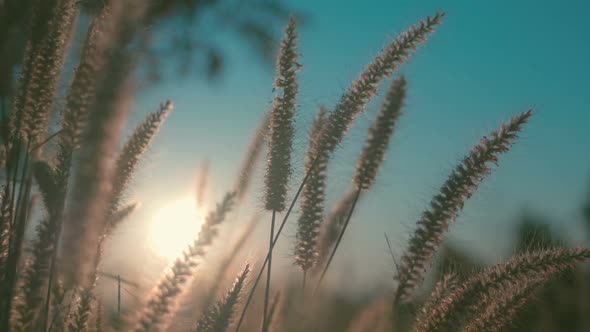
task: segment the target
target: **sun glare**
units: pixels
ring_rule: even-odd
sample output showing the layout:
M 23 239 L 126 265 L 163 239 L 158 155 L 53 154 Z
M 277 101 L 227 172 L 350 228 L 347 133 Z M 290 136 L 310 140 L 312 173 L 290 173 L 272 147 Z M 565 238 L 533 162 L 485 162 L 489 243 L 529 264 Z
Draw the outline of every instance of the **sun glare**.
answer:
M 166 259 L 173 259 L 179 256 L 193 240 L 197 235 L 201 227 L 202 221 L 202 217 L 199 212 L 194 199 L 187 197 L 169 203 L 161 208 L 154 214 L 151 226 L 150 237 L 150 244 L 153 251 L 159 256 Z

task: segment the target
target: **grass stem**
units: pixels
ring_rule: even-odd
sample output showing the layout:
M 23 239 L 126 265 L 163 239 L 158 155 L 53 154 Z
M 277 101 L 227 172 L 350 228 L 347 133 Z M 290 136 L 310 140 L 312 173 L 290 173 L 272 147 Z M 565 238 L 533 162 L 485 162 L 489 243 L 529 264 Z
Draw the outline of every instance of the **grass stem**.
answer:
M 284 216 L 283 220 L 275 236 L 270 249 L 272 250 L 276 244 L 280 235 L 293 208 L 304 187 L 308 180 L 312 170 L 316 167 L 318 163 L 320 158 L 316 157 L 314 161 L 308 170 L 295 195 L 287 211 Z M 238 332 L 245 317 L 245 314 L 253 297 L 253 295 L 260 280 L 266 266 L 269 260 L 269 256 L 272 252 L 269 250 L 264 261 L 262 266 L 253 284 L 241 314 L 238 322 L 235 329 L 235 332 Z
M 357 202 L 362 190 L 363 189 L 359 188 L 357 190 L 346 220 L 343 226 L 341 231 L 328 260 L 322 272 L 314 290 L 312 294 L 312 298 L 314 296 L 323 280 L 328 269 L 329 268 L 337 250 L 345 232 L 355 208 Z
M 263 317 L 262 328 L 262 332 L 267 332 L 268 328 L 267 321 L 268 305 L 269 301 L 270 287 L 271 280 L 272 258 L 273 242 L 274 236 L 274 232 L 276 212 L 274 209 L 272 212 L 271 226 L 270 230 L 269 243 L 268 259 L 267 272 L 267 276 L 265 292 L 264 303 Z

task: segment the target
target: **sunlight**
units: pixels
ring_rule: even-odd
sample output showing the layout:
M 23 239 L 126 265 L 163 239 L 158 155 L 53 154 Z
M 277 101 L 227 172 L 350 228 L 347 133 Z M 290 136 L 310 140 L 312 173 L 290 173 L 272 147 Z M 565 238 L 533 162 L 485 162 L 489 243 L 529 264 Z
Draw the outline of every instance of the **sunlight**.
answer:
M 158 255 L 163 258 L 172 260 L 180 255 L 193 240 L 197 235 L 201 227 L 202 221 L 202 217 L 198 210 L 194 198 L 190 197 L 186 197 L 168 203 L 161 208 L 154 214 L 151 225 L 150 236 L 150 245 L 153 251 Z

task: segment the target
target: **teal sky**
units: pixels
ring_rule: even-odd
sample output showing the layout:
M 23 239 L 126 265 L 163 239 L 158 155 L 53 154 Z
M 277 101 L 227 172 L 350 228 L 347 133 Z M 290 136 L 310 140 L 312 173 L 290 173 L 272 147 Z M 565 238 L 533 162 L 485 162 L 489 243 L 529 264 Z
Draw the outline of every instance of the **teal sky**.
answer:
M 299 28 L 302 69 L 298 105 L 295 162 L 295 180 L 301 177 L 302 152 L 311 118 L 321 104 L 332 107 L 349 84 L 384 45 L 413 23 L 439 10 L 448 12 L 444 22 L 430 39 L 398 72 L 405 74 L 409 85 L 406 106 L 376 185 L 360 204 L 345 239 L 335 268 L 357 271 L 350 280 L 390 280 L 391 265 L 382 234 L 389 233 L 399 255 L 421 213 L 456 163 L 478 140 L 511 116 L 532 107 L 537 111 L 515 147 L 500 159 L 500 164 L 484 182 L 451 229 L 452 242 L 492 261 L 509 254 L 513 228 L 519 215 L 527 209 L 552 221 L 553 226 L 569 235 L 575 241 L 583 241 L 580 207 L 590 191 L 590 96 L 588 92 L 590 73 L 590 39 L 587 20 L 590 4 L 586 1 L 301 1 L 290 1 L 292 7 L 308 15 L 309 19 Z M 193 192 L 198 165 L 205 159 L 210 160 L 214 199 L 219 198 L 233 183 L 251 135 L 272 98 L 273 67 L 262 64 L 240 43 L 228 36 L 221 36 L 231 52 L 224 78 L 212 84 L 197 78 L 170 79 L 140 93 L 131 123 L 136 123 L 165 99 L 172 99 L 176 107 L 149 154 L 132 196 L 143 202 L 142 209 L 121 233 L 128 234 L 164 203 Z M 328 194 L 329 202 L 336 201 L 349 184 L 356 160 L 381 99 L 381 93 L 359 118 L 330 165 Z M 292 266 L 291 251 L 295 228 L 291 222 L 279 252 L 284 269 Z M 242 210 L 261 210 L 262 177 L 258 176 L 249 199 L 250 208 Z

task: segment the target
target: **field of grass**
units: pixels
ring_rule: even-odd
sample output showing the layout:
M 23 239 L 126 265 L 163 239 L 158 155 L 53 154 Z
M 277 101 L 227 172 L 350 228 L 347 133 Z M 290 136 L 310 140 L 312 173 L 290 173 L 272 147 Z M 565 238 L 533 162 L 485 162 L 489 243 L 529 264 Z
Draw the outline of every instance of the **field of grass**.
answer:
M 0 203 L 0 331 L 358 331 L 590 331 L 590 277 L 583 264 L 590 256 L 590 248 L 569 246 L 548 233 L 539 238 L 538 224 L 523 224 L 520 251 L 497 265 L 485 266 L 443 244 L 443 238 L 471 196 L 509 153 L 535 112 L 532 108 L 507 119 L 494 131 L 480 138 L 455 166 L 432 199 L 418 219 L 401 256 L 391 253 L 394 276 L 391 287 L 352 298 L 325 286 L 350 223 L 379 178 L 379 172 L 404 111 L 409 78 L 397 73 L 397 69 L 439 29 L 444 29 L 445 13 L 439 12 L 418 21 L 389 42 L 344 90 L 333 107 L 320 107 L 308 132 L 305 156 L 294 156 L 296 105 L 299 97 L 298 76 L 302 70 L 297 18 L 291 17 L 284 28 L 276 59 L 273 102 L 255 134 L 234 184 L 205 216 L 197 236 L 163 272 L 160 279 L 135 306 L 120 306 L 121 286 L 135 283 L 100 269 L 107 240 L 140 205 L 126 199 L 142 157 L 174 108 L 173 101 L 164 101 L 124 138 L 125 123 L 137 84 L 135 74 L 142 53 L 135 40 L 147 8 L 137 1 L 106 1 L 89 21 L 66 92 L 61 94 L 59 87 L 81 11 L 76 0 L 33 1 L 28 38 L 13 95 L 2 101 L 1 161 L 3 176 Z M 334 206 L 326 207 L 326 193 L 330 191 L 329 165 L 355 121 L 383 84 L 388 86 L 363 143 L 349 187 Z M 251 189 L 258 168 L 264 171 L 259 215 L 243 217 L 240 208 L 246 198 L 256 194 Z M 263 227 L 268 234 L 261 244 L 267 255 L 237 262 L 255 227 Z M 119 305 L 108 307 L 97 287 L 98 278 L 109 278 L 119 283 Z M 276 261 L 290 258 L 298 273 L 276 283 Z M 235 241 L 221 244 L 225 252 L 212 256 L 210 250 L 224 232 L 235 231 Z M 292 257 L 276 256 L 275 244 L 291 240 Z M 304 160 L 303 174 L 294 177 L 294 160 Z M 281 236 L 287 223 L 296 228 L 295 238 Z M 202 264 L 215 259 L 208 271 L 197 273 Z M 54 109 L 58 110 L 58 126 L 51 125 Z M 33 226 L 36 232 L 30 238 L 25 231 Z M 204 169 L 201 182 L 204 187 L 208 172 Z M 231 229 L 222 226 L 233 221 Z

